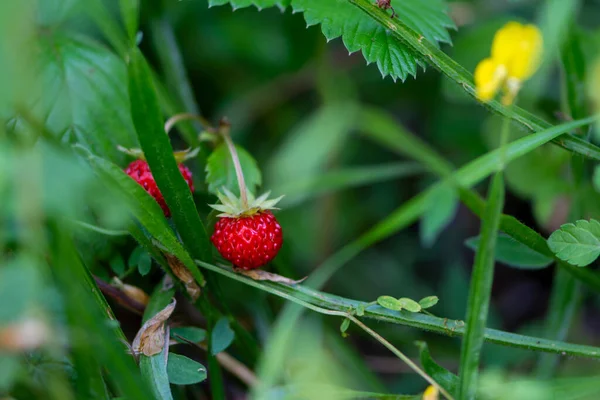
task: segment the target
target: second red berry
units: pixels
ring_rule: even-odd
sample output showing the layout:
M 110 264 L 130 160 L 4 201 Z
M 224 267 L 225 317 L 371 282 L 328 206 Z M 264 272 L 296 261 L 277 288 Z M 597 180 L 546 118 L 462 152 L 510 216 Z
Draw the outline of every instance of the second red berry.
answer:
M 147 162 L 144 160 L 136 160 L 129 164 L 129 165 L 124 171 L 139 184 L 155 199 L 162 209 L 166 217 L 170 217 L 170 211 L 166 203 L 162 194 L 158 188 Z M 179 169 L 182 175 L 192 192 L 194 191 L 191 171 L 184 164 L 179 164 Z

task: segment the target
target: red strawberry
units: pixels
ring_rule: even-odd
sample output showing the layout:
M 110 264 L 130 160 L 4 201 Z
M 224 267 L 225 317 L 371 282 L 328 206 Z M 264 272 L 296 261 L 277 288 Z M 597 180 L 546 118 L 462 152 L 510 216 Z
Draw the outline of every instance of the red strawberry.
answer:
M 225 190 L 226 195 L 218 194 L 222 204 L 210 206 L 222 212 L 216 224 L 211 240 L 221 255 L 236 267 L 245 270 L 255 269 L 268 263 L 275 258 L 281 248 L 283 240 L 281 227 L 270 210 L 281 199 L 267 200 L 268 193 L 256 199 L 248 192 L 246 206 L 230 192 Z
M 159 190 L 150 170 L 148 163 L 144 160 L 136 160 L 129 164 L 129 165 L 124 171 L 148 192 L 155 199 L 162 209 L 166 217 L 170 217 L 170 211 L 166 203 L 162 194 Z M 179 164 L 179 169 L 182 175 L 192 192 L 194 191 L 191 171 L 184 164 Z

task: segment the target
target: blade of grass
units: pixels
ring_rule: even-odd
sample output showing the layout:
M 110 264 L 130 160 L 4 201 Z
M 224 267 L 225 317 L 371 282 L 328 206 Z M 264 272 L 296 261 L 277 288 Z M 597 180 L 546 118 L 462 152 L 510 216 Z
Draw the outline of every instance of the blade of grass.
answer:
M 466 330 L 461 349 L 461 357 L 459 371 L 459 379 L 458 398 L 463 399 L 474 399 L 476 395 L 480 355 L 484 340 L 484 333 L 488 315 L 494 273 L 495 257 L 495 247 L 501 215 L 504 204 L 504 181 L 503 174 L 500 170 L 493 178 L 490 187 L 485 211 L 482 219 L 481 238 L 475 256 L 467 305 Z
M 412 313 L 405 311 L 398 312 L 365 302 L 345 298 L 319 291 L 303 285 L 288 286 L 283 284 L 264 281 L 256 281 L 243 275 L 235 273 L 231 269 L 221 267 L 196 260 L 197 264 L 201 267 L 258 289 L 284 298 L 293 297 L 326 309 L 353 313 L 359 306 L 365 309 L 364 316 L 378 321 L 407 326 L 449 336 L 462 336 L 465 331 L 465 322 L 458 320 L 452 320 L 419 313 Z M 560 354 L 564 352 L 566 355 L 600 359 L 600 348 L 596 347 L 555 341 L 517 334 L 486 328 L 484 332 L 484 340 L 497 344 L 536 351 Z
M 83 278 L 88 274 L 80 259 L 70 238 L 58 224 L 54 223 L 50 225 L 53 233 L 52 254 L 53 271 L 61 288 L 61 293 L 64 297 L 65 307 L 70 324 L 72 339 L 71 346 L 84 348 L 89 356 L 97 360 L 109 373 L 111 379 L 116 385 L 120 393 L 128 398 L 149 398 L 149 394 L 142 382 L 137 368 L 132 357 L 126 354 L 126 348 L 121 341 L 121 333 L 109 324 L 106 315 L 107 309 L 100 308 L 98 299 L 103 298 L 97 286 L 91 293 L 80 284 L 82 280 L 90 286 L 96 284 Z M 96 301 L 92 298 L 92 294 L 96 297 Z
M 109 186 L 117 189 L 124 198 L 132 213 L 144 228 L 155 238 L 171 253 L 184 263 L 199 284 L 203 284 L 203 276 L 194 264 L 193 260 L 183 247 L 166 221 L 162 210 L 155 200 L 143 188 L 127 175 L 116 165 L 102 158 L 95 156 L 81 146 L 76 146 L 77 150 L 86 157 L 94 170 Z M 136 232 L 132 232 L 137 239 L 142 239 Z
M 200 116 L 200 110 L 195 99 L 185 68 L 181 52 L 177 43 L 173 28 L 168 20 L 164 17 L 151 20 L 150 27 L 152 42 L 154 48 L 157 54 L 170 92 L 174 94 L 178 103 L 182 105 L 180 112 L 185 112 Z M 189 128 L 181 130 L 188 145 L 195 147 L 199 146 L 198 133 L 202 130 L 202 126 L 198 123 L 194 121 L 185 121 L 180 124 L 189 125 Z M 204 160 L 208 154 L 204 154 Z
M 562 268 L 555 271 L 550 300 L 545 323 L 544 337 L 556 340 L 564 340 L 567 336 L 576 312 L 581 300 L 581 284 Z M 585 60 L 582 53 L 581 44 L 575 32 L 573 18 L 567 39 L 563 44 L 561 52 L 563 87 L 567 101 L 567 111 L 572 118 L 587 115 L 585 91 L 581 89 L 586 86 L 585 69 Z M 577 154 L 572 154 L 571 160 L 571 173 L 573 184 L 571 192 L 571 207 L 568 221 L 584 218 L 587 213 L 582 200 L 581 188 L 584 183 L 585 169 L 585 159 Z M 555 375 L 560 359 L 555 355 L 541 355 L 536 366 L 536 373 L 539 378 L 548 379 Z M 559 261 L 557 265 L 561 268 L 566 262 Z M 584 132 L 582 128 L 578 132 Z
M 421 56 L 423 60 L 439 70 L 464 89 L 466 93 L 476 99 L 476 93 L 472 74 L 438 48 L 398 19 L 393 19 L 383 10 L 379 8 L 371 0 L 346 0 L 359 8 L 390 32 L 391 36 L 401 41 L 409 48 L 417 54 Z M 532 132 L 539 132 L 551 126 L 545 121 L 518 107 L 509 108 L 496 101 L 492 101 L 481 105 L 500 115 L 509 118 L 522 125 Z M 553 139 L 554 143 L 568 150 L 596 160 L 600 160 L 600 148 L 572 135 L 566 134 Z
M 442 178 L 449 178 L 455 168 L 426 143 L 403 128 L 384 112 L 374 108 L 364 107 L 360 118 L 361 124 L 361 130 L 364 136 L 373 140 L 391 150 L 420 162 L 429 170 Z M 510 236 L 534 250 L 547 256 L 558 260 L 548 247 L 545 239 L 538 233 L 511 216 L 502 214 L 500 224 L 501 230 Z M 560 263 L 559 266 L 596 291 L 600 292 L 600 275 L 588 269 L 575 267 L 565 263 Z M 461 200 L 471 211 L 481 218 L 486 202 L 475 192 L 464 187 L 459 189 Z
M 172 214 L 173 219 L 184 244 L 195 258 L 210 261 L 212 257 L 212 248 L 209 242 L 206 230 L 200 219 L 190 191 L 177 165 L 169 139 L 163 129 L 160 110 L 150 70 L 141 52 L 137 49 L 132 52 L 129 67 L 129 90 L 132 109 L 132 115 L 142 149 L 161 192 Z
M 458 170 L 443 182 L 437 184 L 422 192 L 404 203 L 381 222 L 355 240 L 345 246 L 335 253 L 319 266 L 306 282 L 315 287 L 322 287 L 328 279 L 351 259 L 370 246 L 384 239 L 415 222 L 427 208 L 428 195 L 441 184 L 458 183 L 468 188 L 474 185 L 498 168 L 501 162 L 501 153 L 496 149 L 477 159 Z M 507 145 L 504 159 L 507 163 L 546 143 L 564 132 L 586 124 L 595 118 L 575 121 L 533 134 L 515 141 Z M 289 340 L 289 333 L 302 313 L 302 309 L 293 304 L 287 304 L 275 325 L 272 336 L 272 345 Z M 278 367 L 283 361 L 278 353 L 266 351 L 258 368 L 260 380 L 268 386 L 274 384 L 278 371 Z

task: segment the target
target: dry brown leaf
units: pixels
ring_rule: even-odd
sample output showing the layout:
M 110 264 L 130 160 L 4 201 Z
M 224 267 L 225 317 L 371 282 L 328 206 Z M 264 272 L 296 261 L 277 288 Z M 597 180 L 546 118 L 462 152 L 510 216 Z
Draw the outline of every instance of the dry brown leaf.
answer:
M 176 301 L 174 298 L 171 303 L 145 323 L 138 332 L 131 346 L 134 353 L 137 355 L 141 353 L 147 356 L 152 356 L 161 352 L 165 346 L 165 323 L 174 311 L 176 305 Z
M 299 280 L 293 280 L 276 274 L 261 270 L 244 270 L 237 268 L 233 268 L 234 272 L 241 274 L 250 278 L 254 280 L 261 281 L 268 281 L 286 284 L 289 285 L 294 285 L 303 282 L 308 277 L 305 277 Z
M 165 256 L 170 267 L 174 275 L 176 275 L 184 284 L 187 292 L 193 301 L 197 300 L 201 293 L 201 290 L 199 286 L 192 275 L 182 262 L 176 257 L 172 255 L 167 253 L 163 253 Z
M 115 276 L 111 281 L 111 285 L 118 289 L 122 292 L 129 298 L 143 305 L 143 306 L 147 306 L 149 300 L 149 296 L 141 289 L 135 286 L 123 283 L 119 278 Z

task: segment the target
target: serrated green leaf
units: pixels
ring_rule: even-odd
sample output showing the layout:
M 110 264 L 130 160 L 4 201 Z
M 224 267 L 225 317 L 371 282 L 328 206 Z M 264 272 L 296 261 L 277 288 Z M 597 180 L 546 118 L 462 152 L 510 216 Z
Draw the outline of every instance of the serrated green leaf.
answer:
M 439 235 L 452 220 L 458 207 L 458 196 L 455 189 L 450 185 L 442 185 L 432 190 L 427 199 L 427 209 L 421 218 L 420 233 L 421 241 L 424 247 L 431 247 Z
M 404 297 L 398 299 L 398 303 L 399 303 L 402 309 L 405 309 L 410 312 L 420 312 L 421 308 L 420 304 L 413 300 L 409 298 Z
M 426 342 L 418 341 L 414 343 L 420 348 L 420 361 L 423 368 L 427 374 L 428 374 L 437 382 L 450 393 L 452 394 L 456 393 L 457 386 L 459 381 L 457 376 L 435 362 L 431 356 Z
M 224 188 L 239 196 L 239 189 L 234 164 L 226 144 L 222 143 L 212 152 L 207 161 L 206 168 L 206 181 L 210 192 L 216 194 Z M 254 157 L 243 148 L 236 145 L 238 156 L 243 173 L 245 182 L 247 187 L 251 192 L 255 192 L 262 182 L 262 176 Z
M 430 308 L 434 306 L 438 303 L 439 299 L 437 296 L 429 296 L 419 300 L 419 304 L 423 310 L 424 309 Z
M 385 296 L 382 296 L 378 297 L 377 302 L 379 305 L 387 309 L 395 311 L 399 311 L 403 308 L 402 307 L 399 301 L 395 298 L 391 296 L 383 295 Z
M 234 10 L 251 6 L 254 6 L 260 10 L 264 8 L 270 8 L 268 7 L 278 6 L 283 9 L 290 4 L 290 0 L 208 0 L 209 7 L 230 4 Z
M 201 382 L 205 380 L 207 376 L 206 369 L 203 365 L 187 357 L 173 353 L 169 353 L 168 359 L 167 370 L 169 381 L 170 383 L 180 385 L 189 385 Z
M 323 33 L 328 41 L 341 36 L 344 44 L 350 53 L 361 50 L 367 63 L 376 63 L 383 77 L 390 75 L 393 80 L 400 79 L 404 81 L 409 75 L 416 76 L 418 64 L 424 68 L 425 64 L 420 60 L 405 46 L 399 41 L 393 38 L 387 30 L 347 0 L 292 0 L 292 6 L 295 12 L 303 12 L 308 26 L 320 24 Z M 447 29 L 455 26 L 446 13 L 446 3 L 441 0 L 413 0 L 411 1 L 394 2 L 393 6 L 400 19 L 428 40 L 435 44 L 439 42 L 450 43 L 450 37 Z
M 512 267 L 522 269 L 541 269 L 550 265 L 553 261 L 553 259 L 541 254 L 508 236 L 504 234 L 499 234 L 497 238 L 495 252 L 495 259 L 500 262 Z M 466 246 L 475 251 L 479 244 L 479 236 L 470 238 L 465 241 Z
M 218 320 L 213 329 L 211 335 L 211 353 L 215 355 L 227 349 L 227 348 L 232 342 L 235 336 L 235 335 L 229 324 L 227 317 L 223 317 Z
M 574 265 L 582 267 L 591 264 L 600 254 L 600 223 L 593 219 L 589 221 L 582 220 L 562 225 L 560 229 L 552 233 L 548 240 L 548 244 L 551 250 L 555 253 L 557 257 Z
M 89 39 L 73 35 L 66 36 L 58 34 L 41 36 L 38 69 L 42 82 L 42 89 L 40 97 L 32 96 L 34 114 L 44 121 L 49 130 L 57 134 L 61 140 L 80 143 L 91 150 L 95 154 L 119 163 L 124 161 L 125 155 L 117 150 L 117 144 L 129 148 L 138 146 L 129 110 L 129 102 L 126 87 L 126 71 L 124 62 L 106 48 Z
M 188 343 L 176 337 L 179 336 L 193 343 L 198 343 L 203 341 L 206 337 L 206 330 L 196 327 L 177 327 L 171 329 L 171 336 L 175 335 L 174 338 L 181 343 Z

